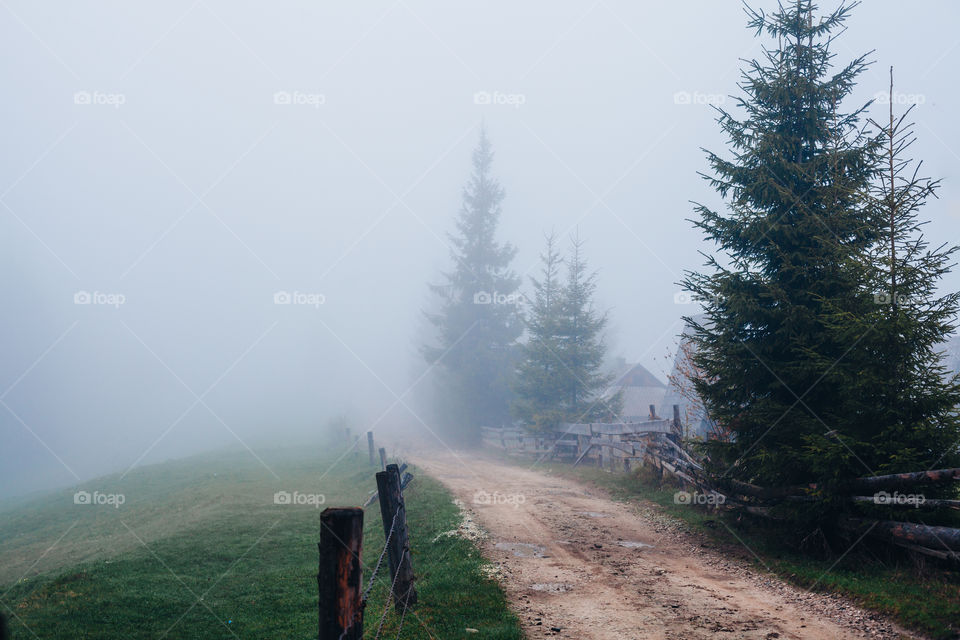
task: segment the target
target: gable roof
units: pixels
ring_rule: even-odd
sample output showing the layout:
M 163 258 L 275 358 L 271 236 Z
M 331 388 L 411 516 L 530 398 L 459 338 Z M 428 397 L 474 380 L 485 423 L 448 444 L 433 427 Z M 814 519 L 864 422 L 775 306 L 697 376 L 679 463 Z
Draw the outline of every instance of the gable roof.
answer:
M 611 386 L 624 388 L 631 387 L 643 387 L 666 388 L 665 384 L 648 370 L 641 364 L 637 363 L 632 365 L 627 365 L 625 370 L 617 376 Z

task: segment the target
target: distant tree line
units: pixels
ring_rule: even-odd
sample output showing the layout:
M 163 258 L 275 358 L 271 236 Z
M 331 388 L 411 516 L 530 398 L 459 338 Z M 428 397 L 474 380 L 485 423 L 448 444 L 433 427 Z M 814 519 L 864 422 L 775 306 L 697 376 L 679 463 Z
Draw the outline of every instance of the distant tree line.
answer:
M 558 255 L 556 235 L 548 235 L 540 279 L 531 278 L 532 296 L 520 293 L 521 278 L 510 268 L 517 249 L 495 238 L 505 192 L 492 174 L 493 150 L 486 131 L 482 129 L 478 146 L 473 153 L 473 171 L 464 189 L 455 233 L 449 234 L 453 266 L 431 290 L 439 301 L 438 309 L 426 315 L 435 330 L 436 341 L 421 348 L 428 363 L 437 369 L 437 407 L 447 433 L 463 441 L 479 440 L 479 426 L 502 426 L 518 419 L 529 425 L 542 427 L 568 420 L 611 418 L 619 414 L 619 396 L 604 399 L 603 394 L 611 378 L 602 371 L 606 353 L 603 335 L 608 316 L 594 308 L 597 273 L 590 270 L 583 254 L 583 241 L 575 235 L 566 259 Z

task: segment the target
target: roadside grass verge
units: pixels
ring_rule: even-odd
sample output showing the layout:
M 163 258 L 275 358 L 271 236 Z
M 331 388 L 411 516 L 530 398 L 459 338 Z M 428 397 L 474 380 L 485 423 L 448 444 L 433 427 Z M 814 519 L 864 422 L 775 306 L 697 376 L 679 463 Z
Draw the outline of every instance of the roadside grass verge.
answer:
M 690 529 L 720 545 L 725 553 L 732 553 L 752 564 L 755 569 L 768 572 L 806 589 L 835 593 L 847 597 L 868 609 L 887 615 L 905 627 L 941 640 L 960 637 L 960 573 L 927 561 L 921 567 L 899 552 L 884 552 L 861 543 L 844 556 L 812 557 L 787 544 L 783 529 L 748 516 L 740 517 L 730 512 L 712 511 L 707 508 L 675 503 L 674 495 L 681 488 L 666 484 L 660 488 L 640 471 L 629 474 L 605 471 L 594 467 L 574 467 L 568 463 L 552 461 L 540 463 L 536 468 L 561 476 L 576 479 L 606 490 L 614 500 L 653 503 L 662 512 L 687 524 Z
M 316 638 L 317 611 L 317 548 L 320 512 L 324 506 L 361 504 L 375 487 L 374 469 L 351 454 L 337 464 L 334 446 L 317 446 L 312 450 L 259 452 L 266 467 L 244 452 L 200 456 L 138 469 L 122 479 L 115 475 L 83 484 L 82 490 L 124 494 L 122 506 L 73 504 L 74 489 L 44 496 L 0 511 L 0 566 L 15 566 L 0 578 L 0 610 L 6 615 L 12 638 L 147 639 Z M 415 478 L 405 493 L 412 552 L 420 603 L 407 614 L 400 638 L 456 638 L 521 639 L 520 627 L 497 583 L 485 576 L 486 561 L 469 541 L 440 534 L 457 528 L 461 516 L 450 495 L 435 481 L 412 468 Z M 368 579 L 385 540 L 377 503 L 365 512 L 363 557 L 364 581 Z M 383 610 L 390 577 L 385 564 L 365 610 L 366 637 L 372 638 Z M 276 491 L 324 495 L 324 505 L 273 504 Z M 398 617 L 391 604 L 384 623 L 384 637 L 397 638 Z

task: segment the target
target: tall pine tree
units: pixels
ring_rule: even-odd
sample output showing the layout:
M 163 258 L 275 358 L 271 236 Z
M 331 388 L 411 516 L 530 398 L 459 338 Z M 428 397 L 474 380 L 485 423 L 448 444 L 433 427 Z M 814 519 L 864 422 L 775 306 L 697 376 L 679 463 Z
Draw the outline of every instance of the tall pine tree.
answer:
M 424 358 L 443 372 L 437 378 L 442 405 L 439 412 L 449 432 L 467 441 L 479 440 L 479 426 L 499 426 L 509 421 L 512 398 L 512 375 L 516 361 L 517 341 L 523 329 L 517 290 L 521 281 L 509 267 L 517 250 L 510 244 L 497 242 L 496 233 L 505 191 L 491 174 L 493 151 L 485 130 L 481 129 L 479 143 L 472 155 L 473 172 L 463 191 L 463 202 L 456 224 L 456 233 L 449 234 L 454 270 L 444 274 L 443 284 L 431 285 L 431 290 L 441 299 L 439 312 L 427 315 L 437 332 L 437 343 L 423 347 Z
M 562 260 L 556 248 L 556 236 L 552 233 L 546 237 L 546 247 L 541 256 L 541 278 L 531 278 L 533 294 L 525 314 L 527 338 L 521 349 L 521 354 L 516 377 L 514 412 L 517 417 L 527 424 L 540 428 L 556 425 L 564 420 L 563 397 L 564 365 L 559 355 L 561 349 L 559 331 L 563 298 L 563 283 L 560 271 Z
M 534 295 L 527 316 L 528 339 L 523 346 L 517 373 L 515 412 L 523 421 L 540 428 L 552 427 L 562 422 L 589 422 L 612 421 L 618 418 L 622 408 L 621 394 L 604 395 L 613 377 L 602 370 L 607 351 L 603 335 L 608 317 L 594 308 L 597 272 L 590 272 L 582 254 L 582 243 L 578 237 L 574 238 L 568 258 L 562 261 L 556 249 L 556 238 L 552 233 L 547 239 L 545 252 L 541 255 L 542 279 L 532 279 Z M 560 271 L 561 262 L 565 262 L 567 268 L 565 278 Z
M 699 221 L 694 222 L 726 256 L 723 264 L 711 255 L 706 263 L 710 273 L 688 273 L 683 285 L 706 303 L 704 319 L 687 319 L 696 349 L 695 364 L 705 375 L 694 383 L 713 420 L 734 434 L 733 442 L 711 444 L 716 473 L 768 486 L 825 480 L 811 449 L 831 432 L 844 434 L 851 418 L 844 410 L 858 336 L 842 335 L 828 326 L 837 314 L 865 314 L 860 273 L 850 265 L 871 248 L 879 237 L 875 221 L 862 198 L 876 174 L 873 158 L 877 141 L 861 134 L 862 107 L 846 114 L 837 112 L 867 64 L 862 56 L 836 71 L 832 69 L 831 34 L 842 27 L 851 7 L 843 6 L 827 16 L 815 17 L 812 2 L 799 0 L 768 15 L 751 11 L 750 27 L 775 38 L 778 47 L 765 50 L 764 61 L 751 61 L 739 86 L 745 95 L 736 102 L 745 114 L 742 120 L 722 109 L 718 120 L 732 147 L 732 159 L 707 152 L 714 175 L 705 177 L 726 202 L 726 213 L 698 204 Z M 851 458 L 828 472 L 837 477 L 866 474 L 870 471 Z
M 597 271 L 590 271 L 582 252 L 583 242 L 577 234 L 572 240 L 570 252 L 566 261 L 567 277 L 562 293 L 560 308 L 559 337 L 559 356 L 564 365 L 561 371 L 561 381 L 563 396 L 563 407 L 569 422 L 610 422 L 618 419 L 622 409 L 622 397 L 620 393 L 605 398 L 604 393 L 613 380 L 613 374 L 605 373 L 603 368 L 606 352 L 604 334 L 608 321 L 607 313 L 597 311 L 594 304 L 596 288 Z
M 869 310 L 862 315 L 837 313 L 830 327 L 850 339 L 863 336 L 855 351 L 865 357 L 852 359 L 861 364 L 851 381 L 843 411 L 857 417 L 859 429 L 847 429 L 842 451 L 828 439 L 815 444 L 825 464 L 853 454 L 875 473 L 894 473 L 958 464 L 957 449 L 960 439 L 956 409 L 960 404 L 960 392 L 953 372 L 947 372 L 942 361 L 943 344 L 955 328 L 960 293 L 937 294 L 937 286 L 947 272 L 957 247 L 944 245 L 931 248 L 922 231 L 918 213 L 929 197 L 935 196 L 939 182 L 919 175 L 920 164 L 905 156 L 915 139 L 912 124 L 906 120 L 912 107 L 898 118 L 894 112 L 892 68 L 887 120 L 884 124 L 870 121 L 881 143 L 875 159 L 879 172 L 866 198 L 881 233 L 876 243 L 858 264 L 865 284 L 864 301 Z
M 710 273 L 689 273 L 684 284 L 705 301 L 705 320 L 688 320 L 697 350 L 694 363 L 705 373 L 695 384 L 714 420 L 734 434 L 733 442 L 711 442 L 711 460 L 716 474 L 769 486 L 817 482 L 821 499 L 812 514 L 824 519 L 846 506 L 837 490 L 851 477 L 928 468 L 956 455 L 958 430 L 954 411 L 960 399 L 955 382 L 945 379 L 937 348 L 953 327 L 957 296 L 934 297 L 936 283 L 947 270 L 952 249 L 929 250 L 919 231 L 916 210 L 937 185 L 918 178 L 902 155 L 912 137 L 894 118 L 876 134 L 865 132 L 860 124 L 865 106 L 845 114 L 839 110 L 866 64 L 862 56 L 834 72 L 829 43 L 852 9 L 846 5 L 819 19 L 810 0 L 799 0 L 769 16 L 752 12 L 751 27 L 775 37 L 779 47 L 766 51 L 764 62 L 752 62 L 740 86 L 746 95 L 737 103 L 746 113 L 741 121 L 723 110 L 718 121 L 731 142 L 732 160 L 708 154 L 715 174 L 707 179 L 726 201 L 726 214 L 698 205 L 698 225 L 726 256 L 724 263 L 709 257 Z

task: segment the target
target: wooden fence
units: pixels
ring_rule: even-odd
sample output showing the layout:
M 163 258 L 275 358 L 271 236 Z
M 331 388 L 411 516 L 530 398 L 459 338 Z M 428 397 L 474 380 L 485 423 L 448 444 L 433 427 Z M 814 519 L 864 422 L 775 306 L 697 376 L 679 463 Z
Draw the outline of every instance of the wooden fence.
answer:
M 629 471 L 634 465 L 651 466 L 660 479 L 670 477 L 710 498 L 708 504 L 737 509 L 766 518 L 778 518 L 775 507 L 784 503 L 812 502 L 819 499 L 817 484 L 793 487 L 762 487 L 724 477 L 714 477 L 705 471 L 702 462 L 683 446 L 679 407 L 674 404 L 672 420 L 659 419 L 651 405 L 649 421 L 627 423 L 561 424 L 547 431 L 532 431 L 516 428 L 482 428 L 483 443 L 512 455 L 535 454 L 543 459 L 570 460 L 576 465 L 586 462 L 599 466 Z M 951 468 L 853 479 L 840 491 L 851 504 L 872 504 L 892 509 L 960 510 L 960 500 L 927 498 L 917 491 L 927 487 L 937 487 L 960 481 L 960 469 Z M 934 526 L 913 522 L 849 516 L 838 523 L 856 535 L 871 536 L 928 556 L 960 562 L 960 528 Z
M 490 427 L 480 427 L 483 444 L 511 454 L 533 454 L 547 458 L 573 461 L 576 466 L 586 461 L 601 466 L 608 464 L 613 467 L 628 469 L 635 464 L 643 464 L 649 452 L 654 452 L 666 442 L 677 444 L 682 428 L 679 416 L 679 406 L 674 405 L 674 418 L 663 419 L 656 416 L 655 407 L 650 405 L 650 417 L 647 421 L 612 423 L 563 423 L 545 431 L 532 431 L 515 427 L 496 428 Z

